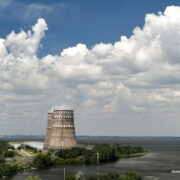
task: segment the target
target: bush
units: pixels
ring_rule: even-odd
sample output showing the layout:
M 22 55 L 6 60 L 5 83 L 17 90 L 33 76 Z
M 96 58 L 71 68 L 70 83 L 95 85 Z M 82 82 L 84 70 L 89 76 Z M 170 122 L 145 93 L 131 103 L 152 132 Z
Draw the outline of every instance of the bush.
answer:
M 37 149 L 28 145 L 25 145 L 24 149 L 25 148 L 27 150 L 34 151 L 32 152 L 37 153 Z
M 40 154 L 37 155 L 33 160 L 33 166 L 39 169 L 44 169 L 48 168 L 53 165 L 51 158 L 51 157 L 46 154 L 46 155 L 40 153 Z
M 66 176 L 65 179 L 66 180 L 76 180 L 75 176 L 71 175 L 70 176 Z
M 30 176 L 25 179 L 23 180 L 40 180 L 42 179 L 38 176 Z
M 103 180 L 121 180 L 118 178 L 120 178 L 118 173 L 114 172 L 109 173 L 104 175 L 100 175 L 96 176 L 98 175 L 92 176 L 90 176 L 85 179 L 87 180 L 98 180 L 96 179 Z
M 7 149 L 11 149 L 14 150 L 14 147 L 9 144 L 7 143 L 9 142 L 4 141 L 0 141 L 0 154 L 3 154 L 9 150 Z
M 142 176 L 141 175 L 134 173 L 136 172 L 131 171 L 131 172 L 126 173 L 126 175 L 119 179 L 122 180 L 141 180 L 142 178 Z
M 13 166 L 6 164 L 1 164 L 0 167 L 0 177 L 9 177 L 15 175 L 18 171 L 22 171 L 22 168 L 17 166 L 18 165 Z
M 87 150 L 85 148 L 79 147 L 73 147 L 75 148 L 68 149 L 60 150 L 55 153 L 56 156 L 64 159 L 70 159 L 75 158 L 79 156 L 81 156 L 86 153 Z
M 5 159 L 2 157 L 0 157 L 0 164 L 1 164 L 5 163 Z
M 120 177 L 118 173 L 112 172 L 113 173 L 109 173 L 104 175 L 100 175 L 90 176 L 85 179 L 88 180 L 99 180 L 97 179 L 102 180 L 139 180 L 143 179 L 141 177 L 141 175 L 137 174 L 134 172 L 130 172 L 126 173 L 123 177 Z
M 14 157 L 15 156 L 15 152 L 13 151 L 7 151 L 4 153 L 4 157 Z

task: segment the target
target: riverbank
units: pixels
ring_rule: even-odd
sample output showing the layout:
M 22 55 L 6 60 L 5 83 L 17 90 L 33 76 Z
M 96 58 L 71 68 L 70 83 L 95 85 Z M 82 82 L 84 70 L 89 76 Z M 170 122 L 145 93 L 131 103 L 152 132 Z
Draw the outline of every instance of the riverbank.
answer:
M 99 163 L 99 164 L 111 162 L 116 161 L 121 158 L 139 157 L 148 154 L 142 147 L 136 146 L 131 147 L 131 146 L 111 145 L 105 144 L 107 145 L 98 144 L 89 146 L 83 146 L 77 147 L 70 149 L 66 149 L 53 152 L 38 150 L 27 145 L 21 144 L 18 148 L 14 149 L 12 147 L 13 144 L 11 142 L 11 152 L 13 152 L 13 157 L 9 157 L 4 159 L 4 161 L 0 165 L 0 177 L 6 178 L 27 170 L 38 169 L 42 170 L 44 169 L 53 168 L 66 165 L 86 165 L 95 164 Z M 7 142 L 5 145 L 8 146 Z M 5 151 L 2 155 L 6 153 Z
M 99 143 L 110 143 L 108 144 L 118 143 L 124 146 L 128 145 L 133 146 L 139 146 L 143 147 L 149 152 L 145 156 L 129 158 L 122 158 L 117 161 L 113 162 L 108 162 L 100 164 L 98 168 L 98 174 L 105 174 L 113 171 L 117 172 L 122 176 L 127 172 L 131 171 L 135 171 L 139 174 L 142 174 L 143 180 L 148 179 L 152 179 L 173 180 L 180 180 L 180 174 L 173 174 L 171 170 L 180 170 L 179 166 L 180 158 L 180 140 L 176 138 L 172 139 L 167 138 L 155 138 L 151 139 L 143 138 L 139 139 L 139 138 L 117 140 L 119 139 L 115 138 L 107 142 L 103 142 L 103 139 L 99 139 Z M 38 175 L 42 180 L 46 179 L 47 180 L 56 180 L 63 179 L 64 167 L 66 168 L 66 175 L 74 175 L 80 171 L 86 176 L 97 175 L 97 164 L 92 165 L 66 165 L 57 167 L 53 167 L 49 169 L 43 170 L 32 170 L 23 172 L 16 175 L 7 180 L 23 180 L 29 176 L 34 176 Z M 88 144 L 88 139 L 87 142 Z

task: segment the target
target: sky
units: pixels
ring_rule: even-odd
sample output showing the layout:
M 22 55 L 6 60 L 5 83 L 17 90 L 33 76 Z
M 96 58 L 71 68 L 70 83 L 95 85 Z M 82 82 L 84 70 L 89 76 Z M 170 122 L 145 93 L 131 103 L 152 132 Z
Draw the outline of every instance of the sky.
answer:
M 149 1 L 139 0 L 85 0 L 51 0 L 0 0 L 0 135 L 13 135 L 17 134 L 28 135 L 42 135 L 46 133 L 47 114 L 54 106 L 62 108 L 72 108 L 75 112 L 75 126 L 77 135 L 124 136 L 180 136 L 180 28 L 180 2 L 176 0 L 153 0 Z

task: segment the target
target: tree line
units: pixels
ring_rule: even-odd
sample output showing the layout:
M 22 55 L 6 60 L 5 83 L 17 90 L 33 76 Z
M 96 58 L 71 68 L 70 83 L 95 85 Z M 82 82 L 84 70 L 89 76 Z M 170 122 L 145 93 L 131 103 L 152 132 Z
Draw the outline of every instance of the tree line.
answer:
M 69 149 L 60 150 L 55 152 L 55 157 L 50 154 L 52 153 L 43 154 L 41 153 L 36 156 L 33 160 L 33 166 L 39 169 L 42 169 L 47 168 L 53 166 L 68 164 L 73 164 L 77 165 L 84 164 L 93 164 L 97 163 L 97 161 L 100 163 L 108 162 L 117 160 L 122 157 L 131 157 L 132 154 L 141 154 L 145 153 L 145 150 L 141 147 L 138 146 L 134 147 L 129 146 L 113 145 L 96 145 L 91 149 L 87 149 L 83 147 L 76 147 Z
M 83 179 L 86 180 L 142 180 L 142 176 L 141 175 L 136 173 L 132 171 L 131 171 L 129 172 L 128 172 L 124 175 L 123 176 L 119 176 L 119 174 L 115 172 L 111 172 L 103 175 L 95 175 L 89 176 Z M 24 180 L 41 180 L 41 178 L 37 176 L 29 176 L 29 177 Z M 79 180 L 75 177 L 77 176 L 70 175 L 68 176 L 67 177 L 66 175 L 65 180 Z
M 0 141 L 0 178 L 4 177 L 4 178 L 12 176 L 18 173 L 19 172 L 23 171 L 25 168 L 21 166 L 13 165 L 11 165 L 7 164 L 5 158 L 11 158 L 15 156 L 14 147 L 10 145 L 7 141 Z

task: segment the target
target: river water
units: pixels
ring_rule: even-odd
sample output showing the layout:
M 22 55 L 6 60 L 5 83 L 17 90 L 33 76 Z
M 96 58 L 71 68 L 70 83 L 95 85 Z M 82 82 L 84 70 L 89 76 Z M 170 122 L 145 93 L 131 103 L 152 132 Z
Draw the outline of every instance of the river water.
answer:
M 86 176 L 99 173 L 100 174 L 111 172 L 117 172 L 121 175 L 125 174 L 124 173 L 132 170 L 143 175 L 143 180 L 155 180 L 159 179 L 164 180 L 180 180 L 180 174 L 174 174 L 170 172 L 173 170 L 180 170 L 180 139 L 176 138 L 152 138 L 154 139 L 148 138 L 120 138 L 102 139 L 98 138 L 97 140 L 93 139 L 93 140 L 101 142 L 105 142 L 105 141 L 110 143 L 115 142 L 124 145 L 139 145 L 143 147 L 150 153 L 142 157 L 129 158 L 121 159 L 117 161 L 112 163 L 108 163 L 101 165 L 100 164 L 98 168 L 96 165 L 84 166 L 66 166 L 66 176 L 71 174 L 75 175 L 79 170 Z M 40 171 L 36 170 L 24 172 L 17 175 L 11 178 L 11 180 L 22 180 L 30 176 L 38 175 L 44 180 L 63 180 L 63 167 L 58 167 L 60 168 L 56 168 Z M 87 137 L 87 141 L 89 140 Z

